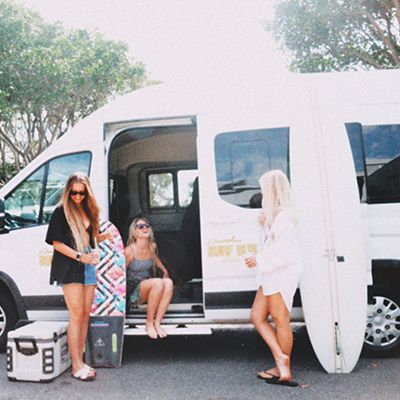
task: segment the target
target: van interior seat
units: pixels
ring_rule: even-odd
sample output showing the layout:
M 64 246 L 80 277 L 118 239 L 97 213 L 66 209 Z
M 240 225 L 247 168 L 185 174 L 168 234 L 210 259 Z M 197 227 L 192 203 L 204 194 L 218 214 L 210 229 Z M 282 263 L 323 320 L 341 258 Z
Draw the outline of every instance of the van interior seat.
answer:
M 114 175 L 114 185 L 113 189 L 112 198 L 109 211 L 109 216 L 110 220 L 114 223 L 120 232 L 124 243 L 126 242 L 127 238 L 126 222 L 130 209 L 129 189 L 128 182 L 126 176 L 120 175 Z
M 183 243 L 188 257 L 187 274 L 188 280 L 195 278 L 202 278 L 201 261 L 201 246 L 200 223 L 199 194 L 198 178 L 196 178 L 193 183 L 192 199 L 186 210 L 185 214 L 182 221 L 181 230 Z

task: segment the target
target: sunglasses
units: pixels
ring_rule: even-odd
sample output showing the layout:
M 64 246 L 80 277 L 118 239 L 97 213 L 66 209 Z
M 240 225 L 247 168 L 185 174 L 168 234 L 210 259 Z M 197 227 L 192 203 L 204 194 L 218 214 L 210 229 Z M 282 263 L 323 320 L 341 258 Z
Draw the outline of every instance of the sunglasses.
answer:
M 137 224 L 136 227 L 137 228 L 141 230 L 145 228 L 150 228 L 150 225 L 146 223 L 142 224 Z
M 86 192 L 84 191 L 75 191 L 71 190 L 70 193 L 71 196 L 74 196 L 78 195 L 82 196 L 86 196 Z

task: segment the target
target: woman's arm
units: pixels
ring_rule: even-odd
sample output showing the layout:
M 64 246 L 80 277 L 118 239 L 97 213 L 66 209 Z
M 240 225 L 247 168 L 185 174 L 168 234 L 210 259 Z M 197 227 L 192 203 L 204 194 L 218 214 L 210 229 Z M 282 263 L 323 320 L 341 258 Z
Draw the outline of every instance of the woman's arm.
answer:
M 126 267 L 131 263 L 134 258 L 134 256 L 133 249 L 131 245 L 127 245 L 124 250 L 125 260 L 125 265 Z
M 159 258 L 156 254 L 156 249 L 157 247 L 155 243 L 153 243 L 154 260 L 156 267 L 160 269 L 161 270 L 163 274 L 163 278 L 168 278 L 169 276 L 168 270 L 166 268 Z
M 163 278 L 168 278 L 169 276 L 168 270 L 166 268 L 161 261 L 156 255 L 155 258 L 155 263 L 156 267 L 157 267 L 161 270 L 163 274 Z
M 277 268 L 298 262 L 298 245 L 295 227 L 289 215 L 281 215 L 274 223 L 274 225 L 271 230 L 271 236 L 262 250 L 256 257 L 256 262 L 260 270 L 264 272 L 271 272 Z
M 77 260 L 77 256 L 78 252 L 65 244 L 61 242 L 55 241 L 53 241 L 53 246 L 55 250 L 64 255 L 72 259 Z M 99 257 L 97 253 L 93 253 L 83 254 L 79 253 L 81 254 L 80 258 L 80 262 L 90 264 L 97 264 L 99 261 Z
M 108 230 L 102 233 L 99 233 L 96 237 L 98 243 L 99 243 L 105 240 L 112 240 L 113 236 L 111 232 L 111 231 Z

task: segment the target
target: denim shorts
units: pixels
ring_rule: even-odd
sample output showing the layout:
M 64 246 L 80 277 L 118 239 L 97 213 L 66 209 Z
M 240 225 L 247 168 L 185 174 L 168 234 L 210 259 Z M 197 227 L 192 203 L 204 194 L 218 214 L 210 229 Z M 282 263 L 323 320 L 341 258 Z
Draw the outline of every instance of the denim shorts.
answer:
M 94 265 L 90 264 L 85 264 L 84 269 L 84 285 L 95 285 L 97 284 L 96 273 L 96 269 Z

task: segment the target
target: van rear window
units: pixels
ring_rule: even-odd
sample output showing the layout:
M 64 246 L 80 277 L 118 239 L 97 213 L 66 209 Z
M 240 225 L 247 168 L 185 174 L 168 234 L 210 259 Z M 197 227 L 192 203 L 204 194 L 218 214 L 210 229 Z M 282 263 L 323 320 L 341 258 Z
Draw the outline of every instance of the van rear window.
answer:
M 258 180 L 262 174 L 269 170 L 280 169 L 289 177 L 289 127 L 219 133 L 216 137 L 214 145 L 215 151 L 216 172 L 219 196 L 226 201 L 237 206 L 248 208 L 261 208 L 261 198 Z
M 400 202 L 400 124 L 386 125 L 363 125 L 359 123 L 347 123 L 345 124 L 353 155 L 357 178 L 360 200 L 369 204 L 386 203 L 393 203 Z

